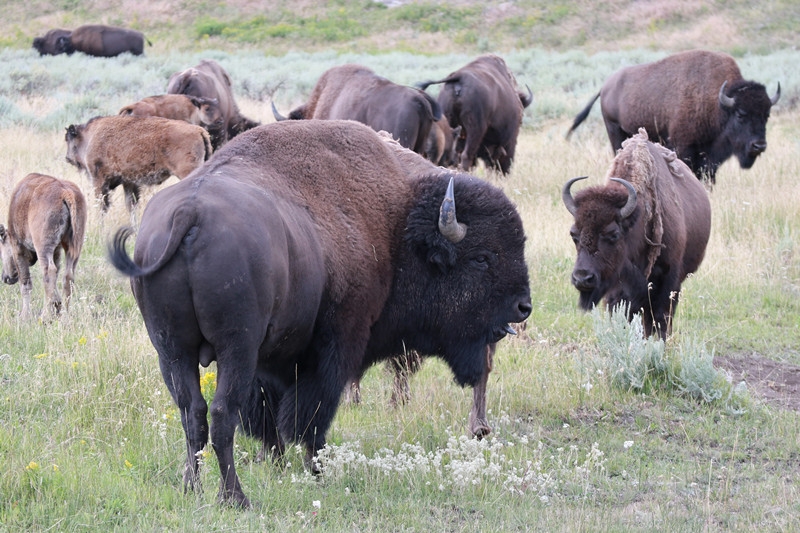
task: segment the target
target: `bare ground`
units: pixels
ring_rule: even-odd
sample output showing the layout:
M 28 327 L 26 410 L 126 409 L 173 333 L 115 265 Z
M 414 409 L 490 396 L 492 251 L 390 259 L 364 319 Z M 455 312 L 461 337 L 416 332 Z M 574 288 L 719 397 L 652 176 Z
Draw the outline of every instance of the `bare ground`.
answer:
M 759 398 L 771 405 L 800 412 L 800 366 L 776 361 L 757 354 L 751 354 L 742 356 L 718 356 L 714 358 L 715 366 L 728 372 L 735 383 L 744 381 L 753 397 Z

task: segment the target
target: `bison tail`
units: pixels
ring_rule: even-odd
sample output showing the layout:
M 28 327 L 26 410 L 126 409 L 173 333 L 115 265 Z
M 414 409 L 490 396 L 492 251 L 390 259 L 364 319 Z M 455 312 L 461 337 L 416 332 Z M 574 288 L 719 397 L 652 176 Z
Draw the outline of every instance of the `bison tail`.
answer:
M 441 106 L 435 98 L 431 97 L 427 92 L 421 91 L 425 99 L 428 102 L 431 116 L 434 121 L 437 121 L 441 119 L 443 115 L 443 111 Z
M 108 249 L 108 259 L 115 268 L 122 273 L 130 277 L 137 277 L 145 274 L 144 270 L 137 265 L 128 254 L 125 247 L 126 241 L 133 233 L 132 227 L 123 227 L 118 230 L 109 244 Z
M 209 133 L 203 128 L 202 135 L 205 147 L 204 161 L 208 161 L 213 153 L 213 145 Z
M 75 257 L 79 256 L 83 245 L 87 216 L 87 205 L 84 197 L 79 191 L 73 191 L 67 202 L 70 215 L 70 222 L 72 230 L 72 235 L 70 241 L 70 246 L 73 251 L 71 252 Z
M 566 135 L 566 139 L 569 139 L 573 131 L 586 119 L 590 112 L 596 100 L 601 96 L 599 91 L 592 99 L 584 109 L 576 116 L 571 127 Z

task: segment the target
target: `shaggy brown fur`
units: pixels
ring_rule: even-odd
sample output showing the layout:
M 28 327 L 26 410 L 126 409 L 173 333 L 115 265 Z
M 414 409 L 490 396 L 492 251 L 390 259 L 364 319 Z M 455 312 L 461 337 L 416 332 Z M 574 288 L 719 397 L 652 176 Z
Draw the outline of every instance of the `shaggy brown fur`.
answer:
M 68 309 L 71 296 L 75 269 L 81 252 L 87 216 L 86 201 L 79 188 L 72 182 L 32 172 L 21 180 L 14 189 L 9 209 L 7 230 L 0 223 L 0 258 L 3 264 L 2 280 L 9 285 L 19 281 L 23 301 L 21 314 L 22 318 L 30 316 L 30 302 L 32 287 L 30 267 L 41 259 L 45 291 L 45 305 L 42 311 L 42 317 L 49 313 L 58 314 L 62 308 L 62 300 L 58 292 L 57 283 L 61 252 L 63 249 L 66 259 L 64 281 L 64 307 Z
M 223 119 L 218 100 L 214 98 L 199 97 L 180 94 L 165 94 L 147 97 L 139 101 L 121 108 L 118 114 L 123 116 L 144 117 L 149 117 L 153 116 L 176 120 L 180 120 L 209 129 L 218 128 L 222 125 Z
M 132 213 L 138 200 L 140 187 L 160 184 L 173 175 L 182 179 L 208 159 L 213 151 L 208 133 L 204 128 L 181 121 L 155 117 L 108 116 L 94 118 L 85 124 L 68 126 L 66 134 L 67 161 L 88 174 L 92 181 L 97 198 L 101 199 L 104 212 L 109 208 L 108 193 L 120 184 L 124 187 L 127 209 Z
M 215 150 L 240 133 L 259 125 L 259 122 L 250 119 L 242 115 L 234 99 L 231 78 L 221 65 L 213 60 L 203 60 L 194 67 L 175 73 L 170 77 L 167 88 L 167 93 L 189 95 L 199 97 L 214 98 L 218 100 L 223 119 L 219 127 L 209 128 L 213 145 Z
M 103 57 L 113 57 L 126 52 L 136 55 L 143 55 L 145 39 L 141 32 L 125 28 L 103 25 L 84 25 L 73 30 L 69 38 L 68 54 L 78 51 L 89 55 Z

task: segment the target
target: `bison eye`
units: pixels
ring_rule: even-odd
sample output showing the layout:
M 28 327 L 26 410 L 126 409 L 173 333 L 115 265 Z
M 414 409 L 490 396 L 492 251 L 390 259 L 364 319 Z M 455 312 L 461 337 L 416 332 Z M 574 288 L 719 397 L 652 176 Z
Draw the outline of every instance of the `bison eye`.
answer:
M 578 244 L 579 238 L 579 234 L 577 231 L 573 230 L 574 231 L 570 231 L 570 235 L 572 239 L 575 244 Z
M 620 233 L 619 230 L 615 230 L 610 232 L 602 234 L 602 239 L 609 243 L 613 244 L 614 243 L 618 241 L 620 237 Z
M 471 262 L 478 268 L 482 269 L 486 269 L 489 267 L 491 260 L 489 256 L 485 253 L 481 253 L 476 255 L 471 258 Z

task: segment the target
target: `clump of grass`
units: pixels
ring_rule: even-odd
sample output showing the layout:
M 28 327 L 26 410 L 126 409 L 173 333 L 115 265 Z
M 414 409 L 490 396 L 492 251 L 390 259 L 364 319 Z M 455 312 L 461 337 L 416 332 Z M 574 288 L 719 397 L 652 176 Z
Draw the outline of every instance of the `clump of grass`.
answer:
M 709 352 L 703 343 L 693 338 L 681 339 L 677 345 L 668 345 L 657 336 L 645 337 L 640 314 L 634 314 L 631 321 L 627 321 L 628 311 L 625 305 L 619 304 L 608 315 L 595 308 L 593 315 L 595 333 L 597 337 L 598 357 L 593 363 L 601 373 L 607 377 L 611 386 L 623 390 L 648 394 L 660 391 L 690 398 L 701 403 L 719 405 L 734 413 L 743 413 L 748 400 L 746 389 L 741 385 L 733 387 L 724 373 L 713 366 L 713 351 Z

